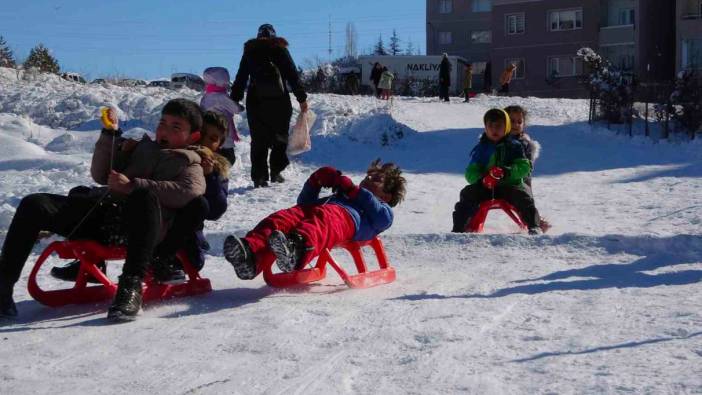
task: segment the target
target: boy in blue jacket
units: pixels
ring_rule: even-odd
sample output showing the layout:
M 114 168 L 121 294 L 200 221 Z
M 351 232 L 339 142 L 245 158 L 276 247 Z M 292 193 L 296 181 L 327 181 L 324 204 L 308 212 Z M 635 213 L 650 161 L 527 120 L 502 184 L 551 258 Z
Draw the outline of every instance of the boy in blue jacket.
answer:
M 269 249 L 275 254 L 278 267 L 284 272 L 301 269 L 325 248 L 332 248 L 340 242 L 353 240 L 358 241 L 369 240 L 390 227 L 393 221 L 392 208 L 404 198 L 406 181 L 397 165 L 390 163 L 382 164 L 377 160 L 372 162 L 363 181 L 357 186 L 339 171 L 331 167 L 324 167 L 314 172 L 306 182 L 298 198 L 296 206 L 273 213 L 263 220 L 242 239 L 231 235 L 224 240 L 224 256 L 233 266 L 240 279 L 252 279 L 264 269 L 258 264 Z M 318 197 L 322 188 L 333 188 L 333 195 L 322 198 Z
M 524 181 L 531 173 L 532 167 L 531 163 L 527 158 L 520 142 L 508 137 L 511 127 L 509 115 L 503 109 L 490 109 L 484 116 L 485 133 L 481 136 L 479 144 L 472 150 L 470 162 L 466 170 L 465 177 L 469 184 L 460 193 L 460 200 L 456 203 L 453 215 L 453 227 L 452 232 L 464 232 L 466 226 L 470 219 L 476 212 L 482 202 L 491 199 L 504 199 L 515 207 L 528 228 L 530 234 L 539 234 L 539 215 L 536 209 L 530 188 Z

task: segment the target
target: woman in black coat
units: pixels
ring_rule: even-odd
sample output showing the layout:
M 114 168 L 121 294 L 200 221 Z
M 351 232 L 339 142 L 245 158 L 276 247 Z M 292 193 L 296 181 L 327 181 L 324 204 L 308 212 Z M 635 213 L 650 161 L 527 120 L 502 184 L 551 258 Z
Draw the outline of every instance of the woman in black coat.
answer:
M 295 64 L 287 48 L 289 43 L 282 37 L 277 37 L 273 25 L 265 24 L 259 27 L 257 38 L 246 42 L 236 77 L 231 92 L 231 98 L 236 102 L 241 101 L 248 84 L 246 102 L 248 123 L 251 136 L 251 176 L 255 187 L 268 186 L 269 179 L 273 182 L 284 182 L 281 172 L 286 168 L 289 162 L 286 152 L 292 109 L 288 85 L 300 104 L 301 111 L 307 111 L 307 95 L 300 83 Z M 270 150 L 270 173 L 269 175 L 268 156 Z
M 448 58 L 448 54 L 444 53 L 442 60 L 440 64 L 439 73 L 439 94 L 440 98 L 447 102 L 450 101 L 449 96 L 449 88 L 451 84 L 450 76 L 452 67 Z

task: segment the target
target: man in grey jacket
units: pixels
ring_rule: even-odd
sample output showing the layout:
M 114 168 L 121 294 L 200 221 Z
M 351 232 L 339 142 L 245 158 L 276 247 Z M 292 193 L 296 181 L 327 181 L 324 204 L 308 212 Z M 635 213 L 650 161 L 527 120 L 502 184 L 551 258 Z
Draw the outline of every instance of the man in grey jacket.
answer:
M 122 139 L 115 115 L 105 126 L 96 144 L 91 166 L 91 174 L 94 180 L 107 188 L 94 189 L 92 193 L 66 196 L 42 193 L 28 195 L 22 199 L 9 228 L 0 256 L 0 317 L 15 316 L 17 312 L 12 296 L 13 288 L 31 251 L 40 231 L 48 231 L 74 239 L 91 239 L 103 242 L 126 242 L 127 254 L 116 296 L 108 312 L 108 318 L 118 321 L 134 319 L 142 305 L 142 280 L 149 265 L 156 245 L 164 236 L 176 210 L 185 206 L 189 201 L 205 192 L 205 181 L 199 155 L 186 149 L 189 144 L 198 140 L 202 121 L 201 111 L 196 103 L 183 99 L 168 101 L 163 110 L 154 141 L 145 135 L 140 141 Z

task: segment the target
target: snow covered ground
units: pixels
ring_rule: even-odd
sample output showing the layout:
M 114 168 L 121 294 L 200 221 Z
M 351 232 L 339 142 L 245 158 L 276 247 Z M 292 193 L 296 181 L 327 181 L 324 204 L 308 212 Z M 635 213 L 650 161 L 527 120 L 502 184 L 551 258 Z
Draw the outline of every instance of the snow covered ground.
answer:
M 254 190 L 249 180 L 248 133 L 245 118 L 239 124 L 245 139 L 237 148 L 238 161 L 231 173 L 229 210 L 223 219 L 205 227 L 213 249 L 202 274 L 212 280 L 214 291 L 207 295 L 148 304 L 135 323 L 108 326 L 104 318 L 107 304 L 48 308 L 30 299 L 25 286 L 29 268 L 47 241 L 38 244 L 15 291 L 20 318 L 0 324 L 0 393 L 98 393 L 241 394 L 372 393 L 384 394 L 471 393 L 477 394 L 644 393 L 702 393 L 702 203 L 702 165 L 700 143 L 669 144 L 622 136 L 587 124 L 587 102 L 578 100 L 478 97 L 469 104 L 420 98 L 395 98 L 392 105 L 367 97 L 311 95 L 311 108 L 319 115 L 313 130 L 313 150 L 295 159 L 285 174 L 287 183 Z M 396 223 L 383 237 L 389 258 L 399 273 L 395 283 L 365 290 L 349 290 L 332 272 L 324 282 L 302 290 L 282 291 L 267 287 L 262 279 L 240 282 L 222 256 L 221 245 L 226 234 L 242 235 L 270 212 L 293 204 L 304 179 L 318 166 L 332 164 L 359 181 L 368 163 L 376 157 L 399 163 L 407 171 L 408 199 L 396 209 Z M 0 226 L 3 235 L 22 196 L 34 192 L 66 193 L 72 186 L 91 183 L 88 171 L 99 106 L 118 105 L 123 121 L 135 136 L 152 129 L 165 100 L 180 96 L 196 98 L 196 92 L 76 84 L 46 76 L 24 83 L 7 69 L 0 69 Z M 502 213 L 490 213 L 484 234 L 450 234 L 451 212 L 461 187 L 468 154 L 481 132 L 484 110 L 516 103 L 530 109 L 528 132 L 544 147 L 535 168 L 534 191 L 540 212 L 555 225 L 547 235 L 525 236 Z M 39 280 L 48 287 L 61 285 L 43 272 Z M 107 269 L 113 279 L 120 273 L 119 264 Z

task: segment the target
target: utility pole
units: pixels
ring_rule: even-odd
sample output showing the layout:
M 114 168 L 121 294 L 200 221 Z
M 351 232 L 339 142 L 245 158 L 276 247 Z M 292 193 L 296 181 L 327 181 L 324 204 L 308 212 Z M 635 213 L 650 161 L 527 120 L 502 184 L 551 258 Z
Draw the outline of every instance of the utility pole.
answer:
M 331 15 L 329 15 L 329 19 L 328 32 L 329 30 L 328 37 L 328 45 L 329 63 L 333 62 L 332 61 L 332 30 L 331 19 Z

